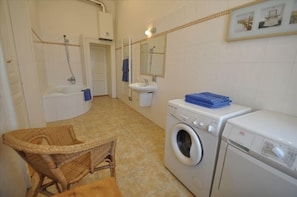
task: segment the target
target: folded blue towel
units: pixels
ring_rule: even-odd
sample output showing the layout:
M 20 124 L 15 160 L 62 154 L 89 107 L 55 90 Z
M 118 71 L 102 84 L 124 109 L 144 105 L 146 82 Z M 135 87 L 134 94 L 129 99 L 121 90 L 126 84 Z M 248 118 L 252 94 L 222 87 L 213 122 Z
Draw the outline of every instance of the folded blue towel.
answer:
M 203 93 L 199 93 L 189 94 L 185 96 L 185 101 L 190 103 L 195 104 L 206 107 L 211 108 L 217 108 L 229 105 L 232 101 L 229 98 L 229 97 L 212 93 L 208 92 L 201 92 Z
M 214 104 L 212 104 L 205 102 L 189 98 L 186 98 L 185 101 L 190 103 L 198 105 L 209 108 L 218 108 L 230 105 L 231 101 L 231 100 L 218 103 Z
M 124 59 L 123 61 L 122 70 L 123 74 L 122 72 L 122 81 L 127 82 L 129 82 L 129 61 L 128 59 Z
M 88 88 L 84 90 L 82 90 L 84 94 L 84 100 L 87 101 L 92 99 L 91 92 L 92 91 Z
M 201 92 L 203 93 L 199 93 L 189 94 L 184 97 L 189 98 L 194 100 L 198 100 L 206 103 L 213 104 L 219 103 L 227 101 L 229 101 L 229 97 L 221 95 L 208 92 Z

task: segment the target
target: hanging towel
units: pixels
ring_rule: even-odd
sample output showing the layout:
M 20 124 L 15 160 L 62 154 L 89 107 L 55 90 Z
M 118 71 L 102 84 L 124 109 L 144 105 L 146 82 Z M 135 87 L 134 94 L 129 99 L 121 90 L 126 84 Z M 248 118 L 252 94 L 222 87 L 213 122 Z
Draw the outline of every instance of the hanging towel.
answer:
M 185 101 L 190 103 L 195 104 L 206 107 L 211 108 L 216 108 L 223 107 L 228 105 L 232 102 L 229 98 L 229 97 L 221 95 L 208 92 L 201 92 L 203 93 L 199 93 L 189 94 L 185 96 Z
M 88 88 L 89 89 L 82 90 L 84 94 L 84 100 L 87 101 L 91 100 L 92 98 L 91 94 L 91 90 Z
M 129 61 L 128 59 L 124 59 L 123 61 L 122 72 L 123 76 L 122 74 L 122 81 L 127 82 L 129 82 Z

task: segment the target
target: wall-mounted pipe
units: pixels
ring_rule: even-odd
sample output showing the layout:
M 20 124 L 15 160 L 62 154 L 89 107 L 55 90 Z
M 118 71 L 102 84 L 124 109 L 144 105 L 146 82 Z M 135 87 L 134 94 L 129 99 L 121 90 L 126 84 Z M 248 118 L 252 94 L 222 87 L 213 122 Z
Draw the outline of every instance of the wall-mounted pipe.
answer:
M 101 2 L 96 0 L 88 0 L 88 1 L 98 4 L 96 5 L 100 5 L 102 8 L 102 12 L 104 12 L 104 14 L 106 10 L 105 7 L 104 3 Z
M 69 52 L 68 47 L 69 39 L 66 38 L 66 35 L 63 35 L 64 39 L 65 50 L 68 66 L 69 70 L 71 74 L 71 77 L 67 79 L 70 83 L 71 81 L 71 84 L 75 84 L 76 83 L 76 79 L 71 67 L 70 60 Z

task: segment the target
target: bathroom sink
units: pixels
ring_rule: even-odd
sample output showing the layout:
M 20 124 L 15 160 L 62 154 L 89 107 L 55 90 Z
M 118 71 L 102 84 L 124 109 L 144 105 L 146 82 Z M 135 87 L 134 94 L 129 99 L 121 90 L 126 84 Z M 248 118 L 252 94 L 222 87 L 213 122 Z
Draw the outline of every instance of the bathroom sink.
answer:
M 155 92 L 157 89 L 157 84 L 155 83 L 151 83 L 147 84 L 143 83 L 131 83 L 129 86 L 131 89 L 140 93 L 151 92 Z

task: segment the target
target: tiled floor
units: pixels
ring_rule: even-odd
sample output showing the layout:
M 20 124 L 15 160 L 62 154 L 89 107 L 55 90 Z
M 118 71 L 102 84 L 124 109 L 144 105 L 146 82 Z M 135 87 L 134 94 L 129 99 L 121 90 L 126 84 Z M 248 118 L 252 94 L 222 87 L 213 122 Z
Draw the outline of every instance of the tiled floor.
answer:
M 73 125 L 79 139 L 85 140 L 94 136 L 106 137 L 111 136 L 118 136 L 118 140 L 116 150 L 116 159 L 117 165 L 116 169 L 117 183 L 124 197 L 161 197 L 165 196 L 176 197 L 190 197 L 194 196 L 164 167 L 164 145 L 165 131 L 137 112 L 119 100 L 105 96 L 103 97 L 95 97 L 93 102 L 92 109 L 87 113 L 75 118 L 67 120 L 54 122 L 47 124 L 51 126 L 69 124 Z M 95 174 L 88 176 L 78 184 L 84 184 L 88 182 L 109 176 L 109 171 L 100 171 Z

